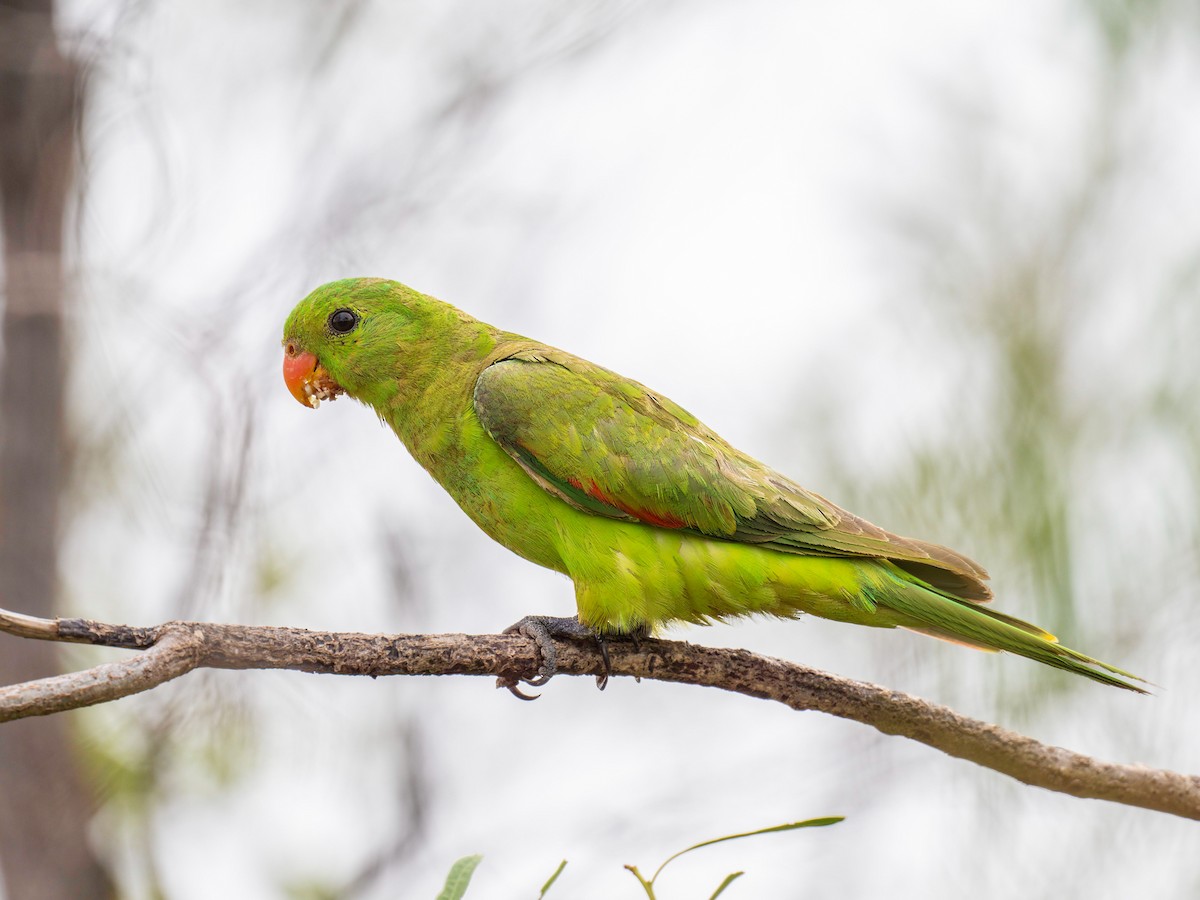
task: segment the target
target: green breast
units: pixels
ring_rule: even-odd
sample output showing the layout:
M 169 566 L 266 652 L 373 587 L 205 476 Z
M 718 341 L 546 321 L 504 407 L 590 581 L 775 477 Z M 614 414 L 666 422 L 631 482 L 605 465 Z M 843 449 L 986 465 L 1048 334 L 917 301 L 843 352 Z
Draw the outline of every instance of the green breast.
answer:
M 444 393 L 414 408 L 397 410 L 385 418 L 412 454 L 481 529 L 499 543 L 534 563 L 566 573 L 565 565 L 557 548 L 565 519 L 579 514 L 565 503 L 542 490 L 486 432 L 472 409 L 469 389 L 455 390 L 452 404 Z

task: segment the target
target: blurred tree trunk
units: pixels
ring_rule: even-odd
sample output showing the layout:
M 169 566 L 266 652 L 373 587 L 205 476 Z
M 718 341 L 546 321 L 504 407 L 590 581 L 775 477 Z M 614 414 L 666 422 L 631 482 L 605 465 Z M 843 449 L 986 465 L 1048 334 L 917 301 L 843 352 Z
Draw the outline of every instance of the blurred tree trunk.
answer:
M 75 134 L 81 108 L 76 67 L 57 50 L 50 0 L 0 1 L 0 177 L 4 254 L 3 354 L 0 369 L 0 600 L 7 608 L 52 617 L 57 587 L 57 509 L 64 468 L 63 251 L 64 216 L 72 186 Z M 87 831 L 94 809 L 70 746 L 67 719 L 56 717 L 9 723 L 0 730 L 0 866 L 9 900 L 107 897 L 112 894 L 109 880 L 88 846 Z M 58 668 L 54 646 L 37 641 L 5 641 L 0 647 L 0 684 L 49 675 Z

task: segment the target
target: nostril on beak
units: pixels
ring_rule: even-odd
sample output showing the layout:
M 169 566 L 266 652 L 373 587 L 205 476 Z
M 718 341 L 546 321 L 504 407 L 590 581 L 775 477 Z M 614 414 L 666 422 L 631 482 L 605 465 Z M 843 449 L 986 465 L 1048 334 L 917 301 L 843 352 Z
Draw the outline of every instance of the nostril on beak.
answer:
M 294 342 L 288 342 L 285 349 L 285 352 L 288 357 L 294 357 L 296 354 L 296 347 Z

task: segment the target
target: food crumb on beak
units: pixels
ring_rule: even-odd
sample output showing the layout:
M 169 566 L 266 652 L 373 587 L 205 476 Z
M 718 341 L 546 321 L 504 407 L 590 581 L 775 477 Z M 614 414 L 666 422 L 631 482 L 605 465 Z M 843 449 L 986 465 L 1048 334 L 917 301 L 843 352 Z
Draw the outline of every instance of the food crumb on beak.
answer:
M 318 408 L 322 400 L 333 401 L 342 391 L 328 376 L 323 368 L 318 367 L 314 372 L 312 378 L 303 382 L 303 390 L 306 402 L 312 408 Z
M 332 400 L 345 391 L 330 376 L 328 372 L 311 352 L 301 350 L 294 342 L 288 341 L 285 346 L 285 354 L 283 362 L 283 377 L 290 392 L 301 404 L 314 409 L 318 408 L 322 400 Z

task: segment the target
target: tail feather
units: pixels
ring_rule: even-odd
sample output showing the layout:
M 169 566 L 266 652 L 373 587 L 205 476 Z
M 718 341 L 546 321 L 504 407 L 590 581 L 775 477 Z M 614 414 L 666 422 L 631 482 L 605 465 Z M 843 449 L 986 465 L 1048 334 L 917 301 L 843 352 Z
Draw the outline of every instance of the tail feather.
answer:
M 912 626 L 905 626 L 906 630 L 921 634 L 964 647 L 990 653 L 1002 652 L 995 647 L 956 636 L 951 636 L 944 632 L 926 627 Z
M 1014 617 L 943 593 L 901 576 L 895 578 L 897 590 L 881 591 L 880 602 L 909 620 L 904 627 L 938 638 L 988 651 L 1006 651 L 1113 686 L 1144 694 L 1149 692 L 1128 680 L 1147 683 L 1138 676 L 1058 643 L 1055 636 L 1037 626 Z

